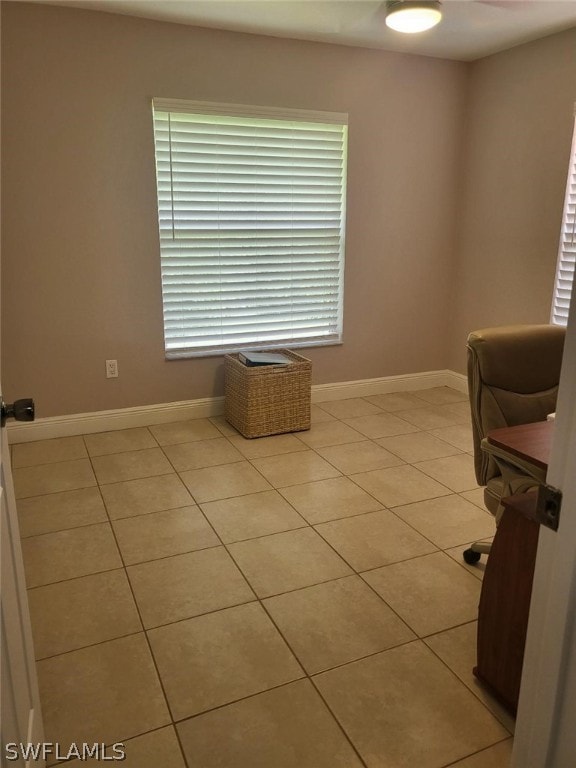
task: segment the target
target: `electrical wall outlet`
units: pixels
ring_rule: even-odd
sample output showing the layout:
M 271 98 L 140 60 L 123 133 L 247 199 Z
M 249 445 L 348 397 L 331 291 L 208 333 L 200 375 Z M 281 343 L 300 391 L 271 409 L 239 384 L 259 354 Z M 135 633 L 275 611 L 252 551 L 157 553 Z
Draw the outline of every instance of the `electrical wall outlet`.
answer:
M 118 377 L 118 365 L 117 360 L 106 360 L 106 378 L 114 378 Z

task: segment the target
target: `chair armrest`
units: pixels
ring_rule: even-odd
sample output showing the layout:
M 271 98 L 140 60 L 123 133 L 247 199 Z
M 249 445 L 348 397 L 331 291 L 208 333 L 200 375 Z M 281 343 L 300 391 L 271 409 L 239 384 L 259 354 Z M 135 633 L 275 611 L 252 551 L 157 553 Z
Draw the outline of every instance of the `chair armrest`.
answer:
M 502 499 L 519 493 L 523 493 L 541 484 L 545 484 L 547 471 L 490 443 L 485 437 L 481 442 L 482 451 L 493 458 L 501 472 L 504 487 L 498 509 L 495 515 L 497 524 L 498 524 L 504 512 L 502 504 Z

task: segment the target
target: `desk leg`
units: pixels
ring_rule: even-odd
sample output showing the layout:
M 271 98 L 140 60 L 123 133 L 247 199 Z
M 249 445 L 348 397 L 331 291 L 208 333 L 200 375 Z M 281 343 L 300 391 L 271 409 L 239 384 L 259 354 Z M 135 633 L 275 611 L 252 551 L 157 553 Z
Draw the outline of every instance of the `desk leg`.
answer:
M 477 646 L 477 666 L 474 670 L 475 675 L 512 714 L 516 714 L 519 694 L 533 577 L 539 530 L 539 525 L 512 508 L 506 508 L 497 529 L 486 565 L 479 606 Z

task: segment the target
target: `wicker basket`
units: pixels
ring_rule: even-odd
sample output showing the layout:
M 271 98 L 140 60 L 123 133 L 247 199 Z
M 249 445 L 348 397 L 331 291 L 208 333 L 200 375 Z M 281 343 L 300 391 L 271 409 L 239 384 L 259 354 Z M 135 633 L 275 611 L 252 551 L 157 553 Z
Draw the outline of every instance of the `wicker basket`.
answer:
M 276 350 L 293 360 L 291 364 L 279 365 L 247 366 L 240 362 L 237 354 L 225 355 L 225 419 L 246 438 L 253 438 L 276 434 L 306 430 L 310 428 L 311 386 L 311 361 L 287 349 Z

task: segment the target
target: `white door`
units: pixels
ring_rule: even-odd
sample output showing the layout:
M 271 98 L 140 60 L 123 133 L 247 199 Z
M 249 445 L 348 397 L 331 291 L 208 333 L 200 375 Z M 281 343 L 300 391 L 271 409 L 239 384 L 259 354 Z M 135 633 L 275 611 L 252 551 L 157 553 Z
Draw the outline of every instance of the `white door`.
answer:
M 513 768 L 574 768 L 576 764 L 576 384 L 576 309 L 573 301 L 565 345 L 553 445 L 547 481 L 563 493 L 558 532 L 553 532 L 541 526 L 532 597 L 512 763 Z
M 16 760 L 16 751 L 10 744 L 40 744 L 44 739 L 35 663 L 16 508 L 5 427 L 1 428 L 0 453 L 0 495 L 1 517 L 0 540 L 0 652 L 1 659 L 0 680 L 0 719 L 2 755 L 0 761 L 2 767 L 44 766 L 44 760 L 24 759 L 21 754 Z

